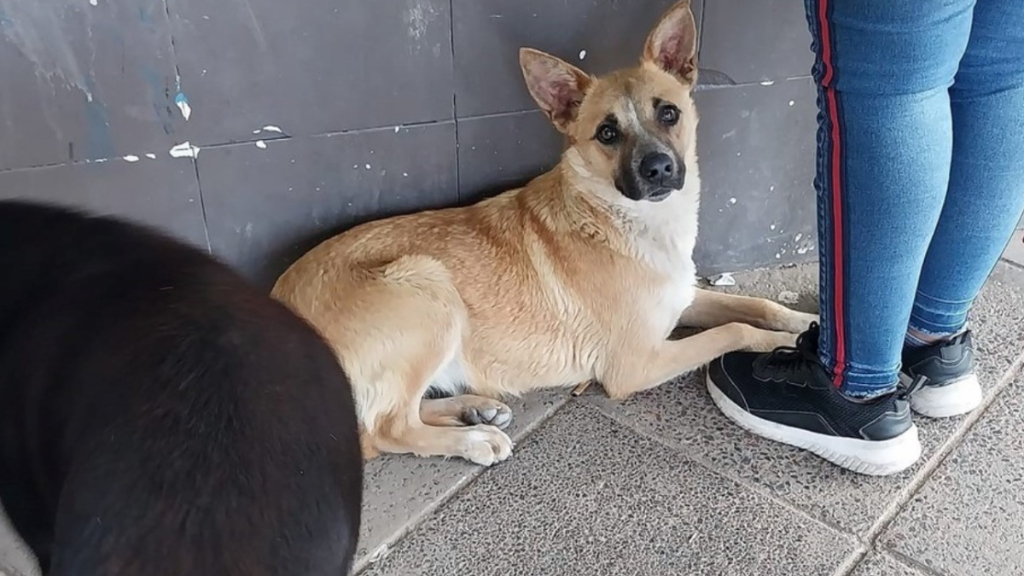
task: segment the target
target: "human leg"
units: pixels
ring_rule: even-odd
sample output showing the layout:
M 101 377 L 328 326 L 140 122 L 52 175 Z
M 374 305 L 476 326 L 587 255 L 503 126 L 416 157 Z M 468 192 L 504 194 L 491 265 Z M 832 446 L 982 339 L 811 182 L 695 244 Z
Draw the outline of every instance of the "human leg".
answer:
M 952 124 L 948 92 L 969 37 L 973 0 L 905 2 L 882 0 L 806 0 L 817 59 L 814 71 L 819 87 L 819 118 L 817 178 L 821 264 L 821 330 L 811 330 L 796 348 L 766 355 L 731 354 L 712 364 L 708 377 L 712 396 L 725 413 L 755 433 L 806 448 L 842 466 L 867 474 L 890 474 L 910 466 L 920 455 L 920 444 L 903 394 L 889 394 L 896 388 L 903 342 L 920 270 L 947 190 L 952 144 Z
M 970 308 L 1000 256 L 1024 210 L 1024 3 L 1005 0 L 976 0 L 970 38 L 950 93 L 953 133 L 953 153 L 948 190 L 939 221 L 924 262 L 909 323 L 908 345 L 903 354 L 904 371 L 928 375 L 930 382 L 910 399 L 915 410 L 925 415 L 939 417 L 966 413 L 979 405 L 983 396 L 973 369 L 971 337 L 965 326 Z

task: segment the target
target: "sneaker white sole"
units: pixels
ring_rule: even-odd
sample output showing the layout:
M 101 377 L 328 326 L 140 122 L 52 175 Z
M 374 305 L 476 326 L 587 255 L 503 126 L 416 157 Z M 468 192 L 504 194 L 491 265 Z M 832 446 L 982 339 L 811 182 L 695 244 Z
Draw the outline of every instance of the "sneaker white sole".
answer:
M 983 398 L 983 393 L 976 375 L 971 374 L 950 384 L 941 387 L 925 386 L 915 391 L 910 398 L 911 408 L 917 413 L 930 418 L 943 418 L 962 415 L 972 411 L 981 405 Z
M 862 474 L 876 476 L 886 476 L 898 473 L 910 467 L 920 458 L 922 451 L 916 426 L 912 425 L 907 431 L 892 439 L 881 441 L 873 441 L 836 437 L 778 424 L 751 414 L 736 404 L 706 377 L 706 384 L 712 399 L 725 416 L 748 431 L 762 437 L 809 451 L 838 466 Z

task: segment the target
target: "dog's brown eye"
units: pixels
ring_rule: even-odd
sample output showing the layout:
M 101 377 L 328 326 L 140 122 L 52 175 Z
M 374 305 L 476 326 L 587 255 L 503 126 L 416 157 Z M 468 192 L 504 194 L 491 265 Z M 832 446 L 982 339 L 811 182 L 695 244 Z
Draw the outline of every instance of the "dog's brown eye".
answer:
M 672 105 L 663 105 L 658 112 L 659 121 L 666 126 L 674 126 L 678 121 L 680 112 L 678 108 Z
M 614 125 L 608 124 L 603 124 L 598 128 L 596 136 L 597 140 L 603 144 L 608 145 L 615 143 L 619 137 L 619 131 Z

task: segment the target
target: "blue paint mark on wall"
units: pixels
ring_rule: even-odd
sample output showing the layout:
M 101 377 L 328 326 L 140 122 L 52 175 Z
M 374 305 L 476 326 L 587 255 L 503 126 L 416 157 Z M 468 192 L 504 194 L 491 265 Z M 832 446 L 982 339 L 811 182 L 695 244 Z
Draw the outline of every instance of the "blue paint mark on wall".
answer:
M 114 149 L 109 128 L 109 123 L 105 107 L 97 98 L 93 79 L 87 78 L 87 85 L 88 93 L 94 95 L 91 99 L 87 98 L 85 109 L 85 115 L 87 134 L 87 143 L 86 156 L 91 159 L 110 158 Z

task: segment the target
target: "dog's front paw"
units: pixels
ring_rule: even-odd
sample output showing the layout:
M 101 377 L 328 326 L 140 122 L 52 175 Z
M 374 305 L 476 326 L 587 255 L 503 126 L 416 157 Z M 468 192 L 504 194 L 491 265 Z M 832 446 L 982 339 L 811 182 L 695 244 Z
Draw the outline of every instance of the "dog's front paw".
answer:
M 475 404 L 466 406 L 463 410 L 460 416 L 461 420 L 468 425 L 476 425 L 483 424 L 495 426 L 500 429 L 504 429 L 511 423 L 512 417 L 512 411 L 507 405 L 497 400 L 486 398 L 479 398 Z
M 466 441 L 463 447 L 463 457 L 472 462 L 485 466 L 489 466 L 505 460 L 512 455 L 513 443 L 509 436 L 494 426 L 488 425 L 476 425 L 466 429 Z

